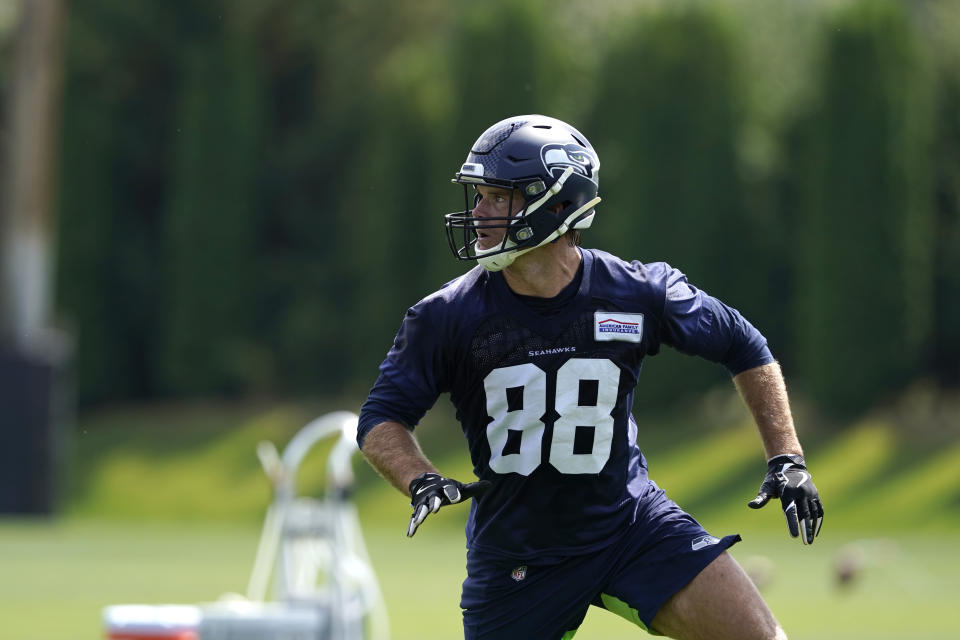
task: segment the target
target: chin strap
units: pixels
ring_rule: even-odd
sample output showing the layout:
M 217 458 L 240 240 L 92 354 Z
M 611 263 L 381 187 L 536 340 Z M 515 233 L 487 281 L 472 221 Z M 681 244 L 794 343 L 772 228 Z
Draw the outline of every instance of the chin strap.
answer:
M 474 251 L 478 263 L 489 271 L 499 271 L 511 265 L 518 256 L 551 242 L 571 229 L 584 229 L 589 227 L 593 221 L 594 213 L 579 220 L 580 216 L 596 206 L 601 201 L 601 197 L 595 197 L 568 215 L 556 230 L 536 245 L 519 249 L 513 249 L 516 245 L 507 234 L 500 246 L 488 249 L 482 249 L 474 245 Z M 550 198 L 561 190 L 565 182 L 573 172 L 573 167 L 568 167 L 549 190 L 544 193 L 540 198 L 517 214 L 518 218 L 524 215 L 528 215 L 538 209 Z M 484 255 L 492 252 L 494 255 Z
M 587 216 L 581 221 L 576 221 L 582 214 L 594 207 L 601 201 L 601 197 L 596 197 L 571 213 L 559 227 L 542 241 L 536 245 L 519 249 L 506 251 L 487 256 L 481 255 L 486 251 L 500 251 L 500 247 L 486 250 L 475 248 L 478 263 L 489 271 L 499 271 L 511 265 L 517 257 L 551 242 L 571 229 L 578 229 L 590 227 L 594 214 Z M 511 240 L 506 239 L 507 248 L 514 244 Z

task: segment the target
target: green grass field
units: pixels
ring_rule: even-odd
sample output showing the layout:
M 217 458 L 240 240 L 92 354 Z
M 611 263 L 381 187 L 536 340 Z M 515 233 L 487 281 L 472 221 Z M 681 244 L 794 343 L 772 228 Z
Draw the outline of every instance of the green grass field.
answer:
M 811 468 L 828 510 L 822 536 L 809 548 L 789 538 L 776 505 L 757 513 L 744 507 L 763 475 L 758 438 L 739 410 L 726 408 L 658 418 L 657 424 L 641 424 L 653 477 L 715 534 L 740 532 L 745 538 L 732 552 L 746 566 L 767 566 L 771 578 L 762 591 L 792 639 L 936 640 L 959 637 L 960 559 L 960 445 L 956 423 L 907 431 L 894 414 L 874 416 L 835 432 L 820 428 L 805 436 Z M 333 407 L 282 406 L 267 408 L 198 407 L 130 409 L 84 418 L 78 427 L 63 517 L 51 520 L 0 520 L 0 637 L 26 640 L 102 638 L 100 615 L 104 605 L 124 603 L 199 603 L 245 589 L 269 492 L 253 452 L 256 441 L 268 437 L 282 446 L 306 420 Z M 463 509 L 446 509 L 430 519 L 412 540 L 403 536 L 410 509 L 404 500 L 357 459 L 358 507 L 368 546 L 385 595 L 394 638 L 460 638 L 459 589 L 464 576 Z M 427 451 L 449 474 L 469 478 L 469 464 L 460 444 L 461 435 L 442 412 L 420 431 Z M 614 639 L 640 636 L 644 633 L 606 611 L 592 610 L 577 639 Z M 835 581 L 836 558 L 853 554 L 864 566 L 848 588 Z M 310 456 L 300 485 L 305 493 L 317 492 L 323 477 L 323 454 Z
M 91 640 L 101 637 L 100 612 L 104 605 L 123 603 L 195 603 L 213 600 L 226 592 L 244 591 L 259 531 L 249 526 L 179 525 L 91 522 L 55 524 L 7 522 L 0 526 L 0 621 L 3 637 L 24 640 L 76 639 Z M 748 564 L 759 555 L 773 561 L 773 577 L 763 592 L 793 640 L 869 639 L 874 640 L 944 640 L 957 638 L 960 556 L 955 552 L 960 536 L 904 535 L 864 544 L 866 548 L 883 548 L 850 588 L 840 589 L 832 577 L 835 554 L 852 538 L 827 531 L 813 547 L 805 548 L 781 535 L 745 534 L 745 541 L 733 549 L 735 557 Z M 369 529 L 367 540 L 388 606 L 394 639 L 446 639 L 460 636 L 459 585 L 464 576 L 462 539 L 448 527 L 426 528 L 413 540 L 403 538 L 403 523 L 391 530 Z M 576 637 L 591 640 L 638 637 L 644 633 L 605 611 L 593 609 Z M 428 612 L 424 603 L 433 603 L 436 609 Z

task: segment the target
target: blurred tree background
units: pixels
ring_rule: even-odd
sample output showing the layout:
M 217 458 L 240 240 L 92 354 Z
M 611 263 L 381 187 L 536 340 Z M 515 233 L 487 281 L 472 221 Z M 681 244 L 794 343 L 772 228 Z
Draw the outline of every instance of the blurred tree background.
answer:
M 481 131 L 503 117 L 533 111 L 573 122 L 600 152 L 603 205 L 584 242 L 630 259 L 665 260 L 687 272 L 692 282 L 739 308 L 767 335 L 794 388 L 827 413 L 854 415 L 919 380 L 953 388 L 960 384 L 960 8 L 955 2 L 873 0 L 791 3 L 773 9 L 761 1 L 548 3 L 532 0 L 491 0 L 476 3 L 286 0 L 129 3 L 125 0 L 73 0 L 67 15 L 59 177 L 58 316 L 75 333 L 77 394 L 82 406 L 173 397 L 365 393 L 407 307 L 468 268 L 448 254 L 441 215 L 462 206 L 462 194 L 448 182 Z M 664 405 L 718 383 L 724 372 L 666 354 L 651 361 L 638 391 L 639 402 Z M 7 75 L 0 59 L 0 91 Z

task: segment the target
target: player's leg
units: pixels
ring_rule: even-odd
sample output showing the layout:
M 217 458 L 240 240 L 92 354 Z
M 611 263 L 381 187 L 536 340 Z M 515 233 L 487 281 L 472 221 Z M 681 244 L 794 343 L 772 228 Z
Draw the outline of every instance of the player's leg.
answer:
M 724 552 L 699 573 L 692 581 L 675 594 L 660 607 L 653 620 L 651 626 L 655 632 L 680 640 L 786 640 L 787 636 L 779 626 L 770 610 L 750 579 L 740 566 L 728 553 Z
M 726 550 L 741 539 L 736 535 L 718 538 L 707 533 L 699 523 L 681 509 L 651 482 L 652 488 L 645 497 L 643 510 L 639 513 L 618 563 L 619 569 L 606 580 L 593 604 L 603 607 L 648 630 L 680 640 L 772 640 L 785 638 L 781 631 L 778 637 L 776 622 L 754 585 Z
M 464 636 L 466 640 L 528 640 L 532 638 L 555 640 L 571 638 L 584 619 L 591 598 L 602 580 L 602 567 L 609 566 L 610 559 L 589 554 L 564 560 L 520 562 L 481 554 L 471 550 L 468 554 L 467 577 L 463 584 L 462 599 Z

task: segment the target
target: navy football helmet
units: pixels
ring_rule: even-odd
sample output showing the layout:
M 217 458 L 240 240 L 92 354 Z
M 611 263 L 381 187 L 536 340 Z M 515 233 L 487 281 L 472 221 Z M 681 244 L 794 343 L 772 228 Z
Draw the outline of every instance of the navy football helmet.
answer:
M 477 260 L 487 270 L 497 271 L 509 266 L 517 256 L 550 242 L 570 230 L 588 228 L 592 223 L 597 202 L 599 159 L 592 146 L 577 129 L 559 120 L 541 115 L 524 115 L 505 119 L 488 128 L 473 145 L 464 163 L 452 182 L 464 185 L 465 210 L 444 215 L 450 249 L 459 260 Z M 479 200 L 475 187 L 485 185 L 511 191 L 509 211 L 513 211 L 513 194 L 519 192 L 524 207 L 513 217 L 474 217 L 473 210 Z M 478 248 L 476 228 L 506 228 L 503 240 L 496 247 Z

